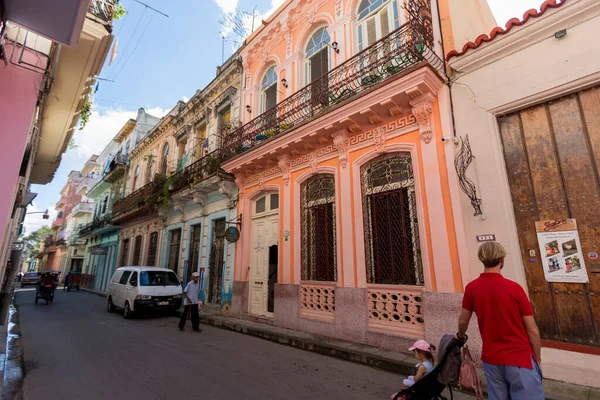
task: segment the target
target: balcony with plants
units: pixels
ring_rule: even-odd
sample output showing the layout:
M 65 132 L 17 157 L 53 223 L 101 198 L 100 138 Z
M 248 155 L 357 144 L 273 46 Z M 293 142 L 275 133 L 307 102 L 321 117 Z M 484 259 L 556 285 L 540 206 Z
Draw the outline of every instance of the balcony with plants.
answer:
M 103 21 L 111 24 L 113 20 L 117 20 L 125 16 L 127 12 L 120 0 L 91 0 L 89 5 L 88 12 Z
M 397 29 L 306 86 L 291 95 L 273 107 L 239 128 L 230 129 L 223 127 L 221 134 L 223 141 L 220 159 L 225 162 L 291 133 L 304 126 L 355 101 L 398 80 L 424 68 L 431 70 L 443 81 L 444 62 L 435 52 L 431 16 L 431 12 L 425 0 L 408 0 L 406 8 L 409 20 Z M 352 126 L 352 119 L 363 120 L 373 120 L 372 115 L 388 113 L 395 115 L 408 106 L 411 98 L 405 93 L 393 94 L 390 102 L 393 106 L 379 104 L 373 105 L 376 109 L 347 118 Z M 321 132 L 314 132 L 313 138 L 308 141 L 299 141 L 298 148 L 309 148 L 328 138 L 323 139 Z
M 165 194 L 165 189 L 168 193 L 168 188 L 164 189 L 166 184 L 164 180 L 158 179 L 149 183 L 127 196 L 116 201 L 112 207 L 112 222 L 119 224 L 142 215 L 150 215 L 157 212 L 160 208 Z
M 99 234 L 106 230 L 110 230 L 114 228 L 111 224 L 110 213 L 99 218 L 96 218 L 91 222 L 82 226 L 79 230 L 78 233 L 79 238 L 83 238 L 92 234 Z

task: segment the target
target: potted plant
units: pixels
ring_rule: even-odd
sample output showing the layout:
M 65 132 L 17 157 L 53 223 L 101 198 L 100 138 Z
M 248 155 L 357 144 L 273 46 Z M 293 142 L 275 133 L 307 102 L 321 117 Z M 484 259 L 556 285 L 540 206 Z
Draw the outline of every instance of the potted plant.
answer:
M 281 130 L 285 130 L 289 129 L 293 127 L 293 123 L 290 123 L 284 122 L 280 124 L 279 127 Z
M 217 171 L 220 167 L 220 161 L 217 156 L 212 155 L 208 155 L 206 161 L 206 169 L 208 174 L 211 174 L 217 172 Z
M 265 131 L 265 135 L 268 137 L 272 137 L 276 136 L 277 132 L 275 128 L 271 128 Z
M 261 133 L 257 135 L 256 134 L 255 140 L 257 141 L 261 141 L 268 138 L 269 136 L 268 137 L 265 133 Z

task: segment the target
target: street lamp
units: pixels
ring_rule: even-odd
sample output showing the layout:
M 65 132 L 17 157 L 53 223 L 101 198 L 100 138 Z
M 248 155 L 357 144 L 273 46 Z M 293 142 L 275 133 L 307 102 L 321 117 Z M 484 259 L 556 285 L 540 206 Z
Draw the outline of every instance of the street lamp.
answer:
M 34 212 L 26 213 L 25 215 L 39 214 L 43 214 L 42 218 L 45 219 L 49 219 L 50 215 L 49 217 L 48 209 L 44 210 L 46 211 L 40 212 Z

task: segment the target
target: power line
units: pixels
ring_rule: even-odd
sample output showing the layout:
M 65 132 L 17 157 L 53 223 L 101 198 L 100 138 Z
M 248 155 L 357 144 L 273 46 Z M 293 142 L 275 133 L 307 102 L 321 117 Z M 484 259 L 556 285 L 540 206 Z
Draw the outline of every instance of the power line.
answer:
M 142 33 L 138 39 L 133 49 L 127 57 L 127 58 L 123 63 L 121 67 L 117 73 L 115 74 L 114 79 L 116 80 L 118 76 L 123 69 L 138 47 L 141 40 L 145 34 L 152 21 L 154 17 L 154 13 L 150 19 L 148 23 L 144 29 Z
M 126 45 L 125 50 L 124 48 L 123 54 L 125 54 L 135 35 L 144 16 L 146 11 L 147 11 L 147 8 L 145 8 L 139 20 L 138 21 L 132 34 Z M 109 79 L 113 77 L 113 72 L 115 71 L 119 64 L 119 60 L 117 63 L 114 68 L 111 72 L 108 77 Z

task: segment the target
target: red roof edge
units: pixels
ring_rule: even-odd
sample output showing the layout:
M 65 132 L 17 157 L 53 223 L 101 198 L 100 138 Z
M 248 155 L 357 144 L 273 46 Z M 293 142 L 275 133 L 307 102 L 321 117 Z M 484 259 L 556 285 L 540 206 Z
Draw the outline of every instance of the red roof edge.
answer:
M 564 4 L 569 0 L 546 0 L 541 6 L 539 12 L 535 9 L 531 9 L 525 12 L 522 20 L 515 18 L 510 19 L 506 24 L 505 28 L 496 27 L 491 31 L 489 35 L 483 34 L 477 37 L 474 42 L 467 42 L 463 47 L 461 52 L 453 50 L 448 53 L 445 60 L 448 61 L 452 58 L 462 56 L 471 49 L 475 49 L 479 47 L 484 43 L 494 40 L 497 36 L 507 34 L 514 26 L 521 26 L 527 23 L 532 18 L 537 18 L 543 15 L 548 9 L 557 8 Z

